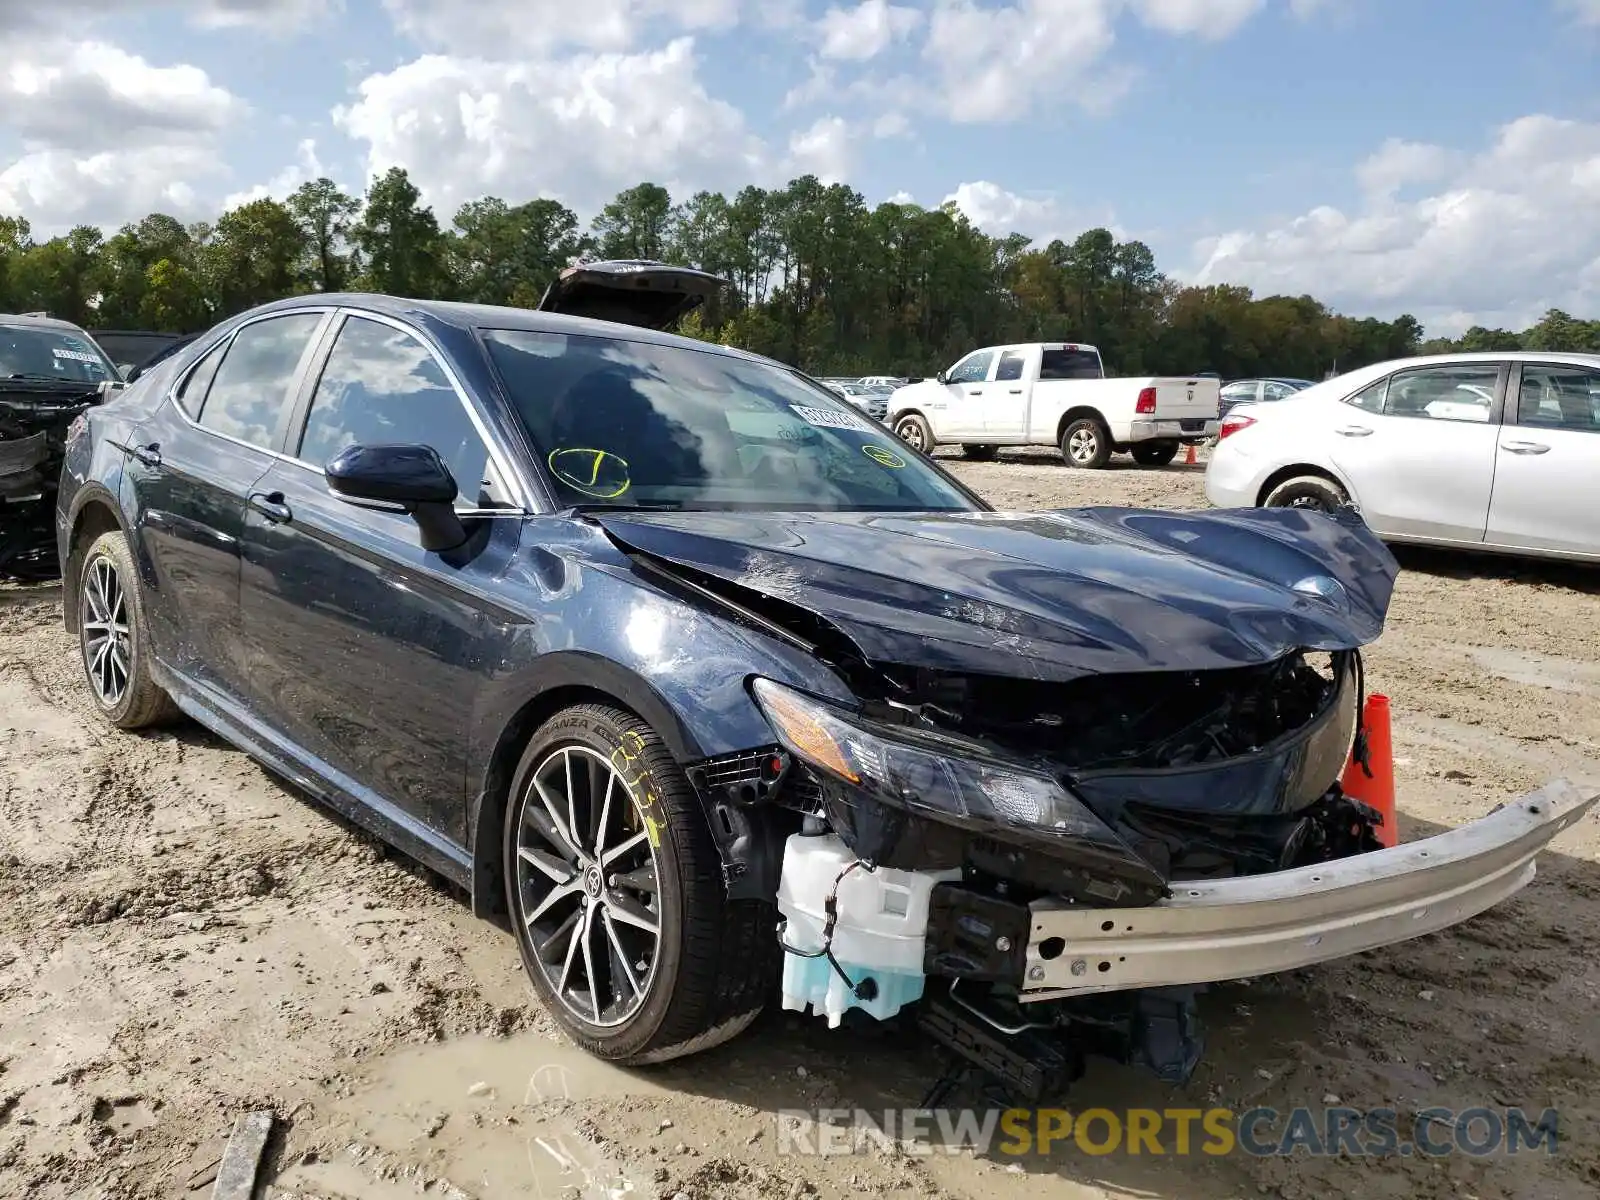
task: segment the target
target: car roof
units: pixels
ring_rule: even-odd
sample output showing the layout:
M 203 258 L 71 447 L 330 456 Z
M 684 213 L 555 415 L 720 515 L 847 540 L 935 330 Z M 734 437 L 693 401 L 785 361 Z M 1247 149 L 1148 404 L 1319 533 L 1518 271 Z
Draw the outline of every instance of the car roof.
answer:
M 73 323 L 56 318 L 34 314 L 8 314 L 0 313 L 0 324 L 24 327 L 28 326 L 81 333 L 85 332 L 81 327 Z
M 362 309 L 408 321 L 427 320 L 466 331 L 503 330 L 605 337 L 697 350 L 767 364 L 775 361 L 729 346 L 658 331 L 642 326 L 514 307 L 449 301 L 411 299 L 375 293 L 314 293 L 265 304 L 240 316 L 333 305 Z

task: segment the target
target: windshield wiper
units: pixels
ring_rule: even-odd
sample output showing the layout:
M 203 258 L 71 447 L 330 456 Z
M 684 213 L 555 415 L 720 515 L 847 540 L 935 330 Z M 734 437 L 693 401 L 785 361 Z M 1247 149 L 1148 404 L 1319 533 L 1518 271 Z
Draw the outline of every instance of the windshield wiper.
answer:
M 686 506 L 682 501 L 652 501 L 622 504 L 599 502 L 586 502 L 569 505 L 563 510 L 577 514 L 597 512 L 662 511 L 683 511 Z

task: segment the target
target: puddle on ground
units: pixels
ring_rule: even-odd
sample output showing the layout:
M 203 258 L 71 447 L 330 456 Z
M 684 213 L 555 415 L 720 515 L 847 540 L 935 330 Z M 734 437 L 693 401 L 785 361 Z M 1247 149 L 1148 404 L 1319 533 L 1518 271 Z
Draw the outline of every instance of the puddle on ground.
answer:
M 309 1161 L 295 1161 L 277 1176 L 267 1194 L 272 1199 L 382 1200 L 423 1194 L 456 1200 L 485 1200 L 492 1197 L 579 1200 L 607 1200 L 654 1195 L 652 1185 L 624 1169 L 585 1128 L 584 1102 L 605 1097 L 662 1095 L 668 1090 L 537 1033 L 505 1039 L 470 1038 L 400 1051 L 377 1060 L 320 1119 L 307 1123 L 306 1135 L 341 1146 Z

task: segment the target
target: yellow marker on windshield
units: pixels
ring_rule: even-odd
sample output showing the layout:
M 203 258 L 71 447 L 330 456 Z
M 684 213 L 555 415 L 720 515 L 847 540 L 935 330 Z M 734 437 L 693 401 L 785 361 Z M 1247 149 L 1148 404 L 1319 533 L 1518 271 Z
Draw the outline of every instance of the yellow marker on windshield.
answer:
M 887 468 L 894 469 L 904 468 L 906 461 L 887 448 L 874 444 L 867 444 L 862 447 L 862 452 L 875 462 Z
M 581 493 L 599 499 L 611 499 L 622 495 L 631 485 L 628 462 L 619 456 L 602 450 L 589 448 L 567 448 L 552 451 L 547 458 L 547 464 L 554 475 L 568 486 Z

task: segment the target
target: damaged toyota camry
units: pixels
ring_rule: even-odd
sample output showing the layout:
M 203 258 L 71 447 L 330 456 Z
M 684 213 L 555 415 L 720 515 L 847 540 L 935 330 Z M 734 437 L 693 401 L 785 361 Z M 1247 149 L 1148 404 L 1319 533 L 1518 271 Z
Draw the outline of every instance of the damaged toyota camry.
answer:
M 346 294 L 300 297 L 233 317 L 74 423 L 56 514 L 68 627 L 78 638 L 90 696 L 111 725 L 130 730 L 185 714 L 469 891 L 475 912 L 510 924 L 535 991 L 581 1045 L 614 1061 L 659 1062 L 731 1039 L 771 1002 L 839 1020 L 914 1020 L 954 1056 L 1035 1095 L 1072 1079 L 1086 1053 L 1112 1054 L 1185 1079 L 1201 1049 L 1192 996 L 1202 984 L 1307 965 L 1445 928 L 1511 895 L 1532 878 L 1534 855 L 1596 800 L 1561 782 L 1445 834 L 1390 847 L 1379 838 L 1381 814 L 1340 790 L 1341 773 L 1362 744 L 1363 649 L 1382 632 L 1397 564 L 1357 516 L 1296 510 L 999 512 L 819 384 L 780 363 L 661 332 L 715 281 L 642 263 L 566 277 L 539 312 Z

